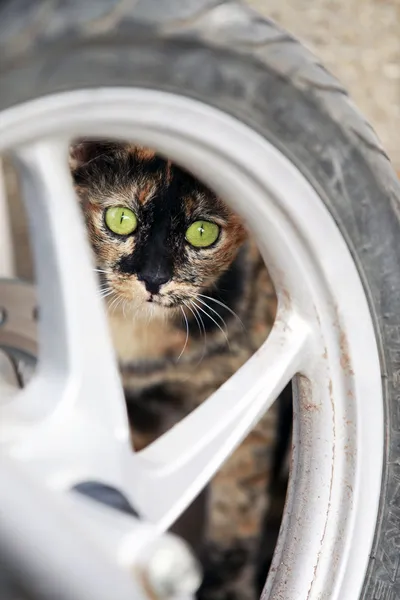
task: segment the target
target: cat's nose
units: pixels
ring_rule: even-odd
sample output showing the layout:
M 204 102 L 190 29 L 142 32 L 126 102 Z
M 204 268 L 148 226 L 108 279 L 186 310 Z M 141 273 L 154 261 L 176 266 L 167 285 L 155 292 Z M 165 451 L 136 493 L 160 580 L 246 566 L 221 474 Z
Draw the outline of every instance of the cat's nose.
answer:
M 170 275 L 161 271 L 153 273 L 142 273 L 138 275 L 138 279 L 143 282 L 147 290 L 152 294 L 157 294 L 159 291 L 161 286 L 165 283 L 170 280 Z

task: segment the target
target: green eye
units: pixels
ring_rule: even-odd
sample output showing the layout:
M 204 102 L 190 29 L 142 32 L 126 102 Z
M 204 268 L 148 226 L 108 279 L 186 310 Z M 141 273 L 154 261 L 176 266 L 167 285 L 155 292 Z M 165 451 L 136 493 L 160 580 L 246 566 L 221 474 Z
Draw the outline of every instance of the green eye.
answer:
M 116 207 L 111 207 L 106 210 L 105 217 L 105 221 L 108 228 L 113 232 L 120 235 L 128 235 L 136 229 L 137 225 L 137 217 L 131 210 L 125 207 L 118 206 Z
M 218 238 L 220 229 L 219 226 L 214 223 L 207 221 L 196 221 L 190 225 L 186 232 L 186 239 L 192 246 L 200 248 L 205 247 L 211 246 Z

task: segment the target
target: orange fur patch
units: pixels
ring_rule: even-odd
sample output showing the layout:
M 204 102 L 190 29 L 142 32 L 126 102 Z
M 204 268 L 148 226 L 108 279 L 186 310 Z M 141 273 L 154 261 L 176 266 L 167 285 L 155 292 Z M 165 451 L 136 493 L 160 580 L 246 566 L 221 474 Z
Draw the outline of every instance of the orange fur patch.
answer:
M 141 160 L 145 161 L 147 160 L 151 160 L 155 157 L 156 153 L 155 151 L 149 148 L 138 146 L 129 146 L 129 151 L 137 156 L 138 159 Z

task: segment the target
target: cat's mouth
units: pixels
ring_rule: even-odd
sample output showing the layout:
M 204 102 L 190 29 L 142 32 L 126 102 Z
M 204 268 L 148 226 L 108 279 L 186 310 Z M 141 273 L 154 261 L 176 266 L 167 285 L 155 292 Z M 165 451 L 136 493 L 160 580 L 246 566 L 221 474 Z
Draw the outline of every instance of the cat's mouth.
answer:
M 196 297 L 192 295 L 188 295 L 162 294 L 151 294 L 149 293 L 146 299 L 145 304 L 151 304 L 159 306 L 168 309 L 179 309 L 180 307 L 184 307 L 191 303 Z
M 176 302 L 172 302 L 166 299 L 160 297 L 156 295 L 152 295 L 146 300 L 146 304 L 150 304 L 159 306 L 166 309 L 171 308 L 176 308 L 180 304 Z
M 146 303 L 149 303 L 158 305 L 163 307 L 164 308 L 175 308 L 177 307 L 182 303 L 174 299 L 164 296 L 162 296 L 158 294 L 149 294 L 149 295 L 146 300 Z
M 142 297 L 146 305 L 151 304 L 160 306 L 167 309 L 178 308 L 183 305 L 189 300 L 187 290 L 180 290 L 175 284 L 172 289 L 162 289 L 158 290 L 144 289 L 143 291 L 144 285 L 142 288 L 142 294 L 144 290 L 144 294 Z M 171 283 L 168 287 L 172 287 Z
M 102 296 L 106 297 L 110 304 L 115 303 L 112 305 L 116 307 L 120 304 L 126 308 L 129 304 L 133 310 L 140 309 L 140 307 L 158 307 L 170 310 L 184 308 L 193 301 L 197 299 L 197 291 L 192 286 L 184 285 L 182 286 L 171 281 L 167 285 L 169 289 L 162 289 L 158 291 L 148 290 L 140 281 L 124 278 L 122 279 L 104 276 L 100 270 L 96 269 L 100 274 L 100 281 L 102 288 Z

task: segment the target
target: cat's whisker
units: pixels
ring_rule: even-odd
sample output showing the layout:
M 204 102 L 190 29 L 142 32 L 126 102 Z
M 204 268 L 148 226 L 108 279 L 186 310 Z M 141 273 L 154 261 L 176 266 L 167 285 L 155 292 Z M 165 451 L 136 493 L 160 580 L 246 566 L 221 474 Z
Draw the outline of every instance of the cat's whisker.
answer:
M 121 299 L 119 296 L 116 296 L 111 302 L 108 307 L 108 309 L 110 312 L 113 307 L 113 315 L 115 311 L 115 309 L 117 305 Z
M 104 290 L 99 293 L 99 295 L 101 298 L 105 298 L 115 293 L 114 290 L 110 289 L 106 290 Z
M 111 302 L 110 302 L 108 306 L 108 310 L 111 312 L 112 309 L 115 305 L 118 300 L 118 297 L 117 296 L 113 298 Z
M 152 311 L 153 307 L 152 304 L 149 304 L 147 307 L 146 313 L 147 321 L 147 327 L 151 326 L 150 325 L 152 315 Z M 146 330 L 147 332 L 147 329 Z
M 109 292 L 109 293 L 102 295 L 99 296 L 101 297 L 99 298 L 104 299 L 112 295 L 112 292 Z
M 201 330 L 203 333 L 204 339 L 203 350 L 201 358 L 199 362 L 203 359 L 206 351 L 206 348 L 207 334 L 204 322 L 202 317 L 199 311 L 195 306 L 192 300 L 189 301 L 189 302 L 192 308 L 192 313 L 195 315 L 196 321 L 198 317 L 201 326 Z
M 229 345 L 230 345 L 228 337 L 225 331 L 224 330 L 216 320 L 208 313 L 202 308 L 198 305 L 192 300 L 192 305 L 196 306 L 198 310 L 202 312 L 210 319 L 214 322 L 214 323 L 219 329 L 224 336 L 229 347 Z
M 117 302 L 114 308 L 114 311 L 113 311 L 115 314 L 115 310 L 122 304 L 124 299 L 121 297 L 119 300 L 119 302 Z
M 189 299 L 189 304 L 188 304 L 184 301 L 185 306 L 188 308 L 193 315 L 195 319 L 199 329 L 200 335 L 204 334 L 203 335 L 205 339 L 206 333 L 205 329 L 204 324 L 202 321 L 201 316 L 195 308 L 191 306 L 189 306 L 193 303 Z
M 225 321 L 221 315 L 215 310 L 206 302 L 205 301 L 200 299 L 201 298 L 196 298 L 196 301 L 199 302 L 215 314 L 221 321 L 225 328 L 226 331 L 227 329 L 227 325 Z
M 241 319 L 237 314 L 235 311 L 234 311 L 228 306 L 222 302 L 216 299 L 203 294 L 198 293 L 197 296 L 201 297 L 214 302 L 224 308 L 236 318 L 240 323 L 243 329 L 246 329 Z
M 108 274 L 112 274 L 112 271 L 111 270 L 107 270 L 96 268 L 92 269 L 96 272 L 101 273 Z
M 126 314 L 125 311 L 127 303 L 128 302 L 127 299 L 124 299 L 123 305 L 122 306 L 123 314 L 124 318 L 126 318 Z
M 101 281 L 103 282 L 99 282 L 97 288 L 100 290 L 108 290 L 112 289 L 112 287 L 109 282 L 105 281 Z
M 180 306 L 181 311 L 185 321 L 186 327 L 186 337 L 184 345 L 182 350 L 179 356 L 178 357 L 177 361 L 179 361 L 183 354 L 187 346 L 189 335 L 189 325 L 188 320 L 182 306 Z
M 198 316 L 198 317 L 200 321 L 203 333 L 204 338 L 203 347 L 202 353 L 199 360 L 198 361 L 195 366 L 195 368 L 199 365 L 200 365 L 203 360 L 206 353 L 207 345 L 207 334 L 203 319 L 200 313 L 197 309 L 193 304 L 191 300 L 190 303 L 191 303 L 193 309 Z
M 193 303 L 189 299 L 189 304 L 184 301 L 183 302 L 188 309 L 193 315 L 195 319 L 199 329 L 200 334 L 203 334 L 203 340 L 204 338 L 203 346 L 203 350 L 199 360 L 194 366 L 195 369 L 202 361 L 205 355 L 206 349 L 206 332 L 204 324 L 200 314 L 194 306 L 189 306 Z M 183 381 L 187 381 L 190 377 Z
M 200 334 L 201 336 L 203 332 L 201 328 L 200 323 L 196 315 L 191 307 L 184 301 L 183 302 L 184 304 L 188 309 L 194 317 L 196 321 Z

